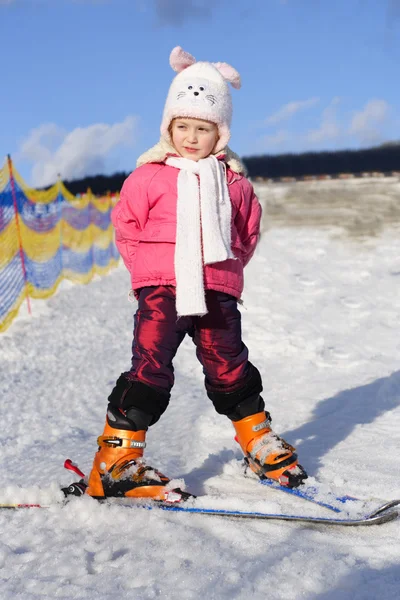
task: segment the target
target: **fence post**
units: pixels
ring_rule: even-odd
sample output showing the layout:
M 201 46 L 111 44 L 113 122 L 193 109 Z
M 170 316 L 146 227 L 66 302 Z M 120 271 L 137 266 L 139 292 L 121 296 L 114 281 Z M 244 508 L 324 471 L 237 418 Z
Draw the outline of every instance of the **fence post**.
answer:
M 18 239 L 19 251 L 21 262 L 23 274 L 28 311 L 30 315 L 32 314 L 28 288 L 27 276 L 22 241 L 20 226 L 19 221 L 17 198 L 13 173 L 12 163 L 10 154 L 8 154 L 7 159 L 11 189 L 15 215 L 17 233 Z
M 57 210 L 59 213 L 59 228 L 60 232 L 59 239 L 60 263 L 61 263 L 60 274 L 63 279 L 64 275 L 64 267 L 63 244 L 63 224 L 62 217 L 63 219 L 62 192 L 62 184 L 61 175 L 59 172 L 57 175 L 58 194 L 57 195 Z
M 89 219 L 89 232 L 90 246 L 91 268 L 91 272 L 90 281 L 92 280 L 95 274 L 95 268 L 94 245 L 94 225 L 92 217 L 94 208 L 92 191 L 90 187 L 87 188 Z

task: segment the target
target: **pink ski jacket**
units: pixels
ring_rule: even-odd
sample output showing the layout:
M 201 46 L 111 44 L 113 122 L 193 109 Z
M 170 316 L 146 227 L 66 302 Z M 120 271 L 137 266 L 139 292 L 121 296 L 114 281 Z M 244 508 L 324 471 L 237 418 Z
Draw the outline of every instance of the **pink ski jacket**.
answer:
M 126 179 L 121 190 L 120 199 L 112 211 L 112 221 L 116 231 L 116 244 L 125 264 L 131 275 L 132 288 L 136 293 L 141 287 L 164 285 L 176 286 L 174 263 L 175 242 L 176 236 L 177 181 L 179 170 L 162 162 L 155 163 L 150 162 L 139 167 Z M 242 175 L 234 171 L 227 165 L 227 180 L 232 206 L 232 250 L 238 260 L 230 259 L 204 267 L 204 288 L 224 292 L 240 299 L 244 284 L 243 269 L 253 255 L 259 238 L 261 213 L 261 207 L 250 182 Z

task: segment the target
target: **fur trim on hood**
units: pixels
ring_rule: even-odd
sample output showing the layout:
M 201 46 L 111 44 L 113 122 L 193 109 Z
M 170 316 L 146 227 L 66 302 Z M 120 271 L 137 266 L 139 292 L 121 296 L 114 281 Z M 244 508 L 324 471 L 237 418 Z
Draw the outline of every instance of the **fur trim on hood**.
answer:
M 163 138 L 161 138 L 159 142 L 140 156 L 137 161 L 136 167 L 139 167 L 148 163 L 163 163 L 169 154 L 175 156 L 177 155 L 176 149 Z M 217 158 L 224 157 L 224 160 L 231 170 L 237 173 L 245 176 L 247 172 L 245 167 L 240 160 L 239 156 L 238 156 L 227 147 L 215 154 Z

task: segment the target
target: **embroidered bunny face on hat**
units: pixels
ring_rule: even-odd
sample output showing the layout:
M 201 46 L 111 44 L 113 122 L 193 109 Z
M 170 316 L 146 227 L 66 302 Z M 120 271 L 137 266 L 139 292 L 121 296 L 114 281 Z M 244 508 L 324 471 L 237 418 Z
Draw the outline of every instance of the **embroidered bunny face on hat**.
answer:
M 170 63 L 173 69 L 178 72 L 170 87 L 165 105 L 161 127 L 161 135 L 171 144 L 171 140 L 168 128 L 172 120 L 179 117 L 203 119 L 214 123 L 218 126 L 219 138 L 214 152 L 220 152 L 228 143 L 230 136 L 230 127 L 232 115 L 232 102 L 228 82 L 238 90 L 241 86 L 239 73 L 232 67 L 225 63 L 196 62 L 195 58 L 178 47 L 172 50 L 170 57 Z

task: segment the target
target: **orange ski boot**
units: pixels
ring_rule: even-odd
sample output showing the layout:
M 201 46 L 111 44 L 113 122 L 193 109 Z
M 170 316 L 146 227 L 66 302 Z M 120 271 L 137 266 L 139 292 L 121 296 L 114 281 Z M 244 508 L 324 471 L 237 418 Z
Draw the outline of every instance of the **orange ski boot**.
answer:
M 307 474 L 298 462 L 294 447 L 275 434 L 271 428 L 271 419 L 269 413 L 263 411 L 233 422 L 236 433 L 235 439 L 241 447 L 248 465 L 261 479 L 269 478 L 277 481 L 280 485 L 291 488 L 298 487 L 307 478 Z
M 88 481 L 87 494 L 98 499 L 109 497 L 146 498 L 159 501 L 176 502 L 187 499 L 190 495 L 178 489 L 171 490 L 166 486 L 170 481 L 165 475 L 145 464 L 142 458 L 145 445 L 146 430 L 132 431 L 133 423 L 119 410 L 109 407 L 103 435 L 98 438 L 98 449 Z

